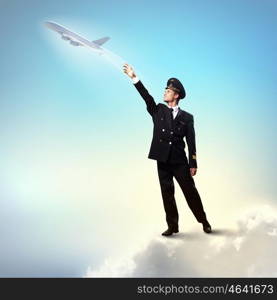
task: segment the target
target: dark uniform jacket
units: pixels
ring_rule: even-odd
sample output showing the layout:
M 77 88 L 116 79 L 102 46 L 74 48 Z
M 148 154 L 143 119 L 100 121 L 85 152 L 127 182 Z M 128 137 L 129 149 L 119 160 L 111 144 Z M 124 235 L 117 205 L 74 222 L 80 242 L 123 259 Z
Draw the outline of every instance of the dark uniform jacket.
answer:
M 167 105 L 160 103 L 156 104 L 153 98 L 144 86 L 141 81 L 136 82 L 134 85 L 146 103 L 147 109 L 152 118 L 154 124 L 153 131 L 153 136 L 149 153 L 148 158 L 163 162 L 180 163 L 188 163 L 190 168 L 197 168 L 194 123 L 193 115 L 181 109 L 179 109 L 178 113 L 173 120 L 172 112 Z M 185 151 L 185 146 L 184 137 L 186 137 L 189 155 L 189 162 L 187 159 Z

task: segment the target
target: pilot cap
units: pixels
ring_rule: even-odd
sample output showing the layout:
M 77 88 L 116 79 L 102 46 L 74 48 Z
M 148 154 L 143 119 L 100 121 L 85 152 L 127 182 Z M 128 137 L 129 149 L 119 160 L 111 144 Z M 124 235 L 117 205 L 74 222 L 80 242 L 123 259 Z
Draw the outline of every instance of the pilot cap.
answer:
M 181 82 L 176 78 L 171 78 L 167 81 L 167 85 L 166 89 L 170 89 L 178 93 L 180 98 L 181 99 L 185 98 L 186 94 L 185 90 Z

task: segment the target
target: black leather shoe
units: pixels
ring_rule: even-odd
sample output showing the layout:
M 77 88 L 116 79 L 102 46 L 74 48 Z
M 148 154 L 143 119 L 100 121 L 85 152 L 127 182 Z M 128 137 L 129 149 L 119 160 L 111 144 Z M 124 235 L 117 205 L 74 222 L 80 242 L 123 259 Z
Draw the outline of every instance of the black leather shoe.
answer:
M 211 226 L 207 220 L 203 222 L 202 223 L 203 227 L 203 231 L 206 233 L 211 233 L 212 231 Z
M 173 234 L 173 233 L 177 233 L 180 231 L 178 229 L 174 228 L 169 228 L 161 234 L 164 236 L 169 236 Z

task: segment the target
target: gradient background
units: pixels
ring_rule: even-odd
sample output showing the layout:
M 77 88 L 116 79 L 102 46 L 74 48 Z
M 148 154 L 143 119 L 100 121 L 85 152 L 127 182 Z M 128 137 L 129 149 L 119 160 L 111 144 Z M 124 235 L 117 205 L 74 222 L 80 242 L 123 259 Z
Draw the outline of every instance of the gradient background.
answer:
M 119 1 L 29 1 L 0 1 L 1 62 L 0 75 L 1 99 L 0 120 L 1 124 L 0 187 L 1 196 L 0 223 L 1 246 L 0 251 L 0 276 L 83 276 L 88 267 L 99 268 L 107 257 L 123 256 L 162 232 L 166 227 L 155 161 L 147 159 L 152 135 L 152 121 L 143 101 L 127 76 L 107 60 L 84 48 L 71 47 L 43 25 L 43 21 L 54 21 L 92 40 L 107 36 L 112 38 L 104 46 L 133 66 L 140 78 L 157 102 L 162 102 L 165 84 L 169 77 L 178 77 L 186 87 L 187 97 L 180 102 L 180 107 L 194 115 L 198 164 L 198 171 L 194 179 L 210 221 L 214 229 L 235 229 L 234 218 L 242 211 L 259 204 L 276 205 L 276 114 L 277 2 L 273 0 L 257 1 L 253 0 Z M 181 231 L 202 231 L 189 209 L 178 185 L 176 185 L 176 197 L 180 218 Z

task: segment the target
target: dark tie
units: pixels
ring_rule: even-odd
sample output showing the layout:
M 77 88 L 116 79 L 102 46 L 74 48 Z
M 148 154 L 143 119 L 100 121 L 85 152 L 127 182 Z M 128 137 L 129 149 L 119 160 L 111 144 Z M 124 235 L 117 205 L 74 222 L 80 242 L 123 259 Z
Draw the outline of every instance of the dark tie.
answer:
M 173 121 L 173 108 L 170 108 L 171 114 L 171 118 Z

